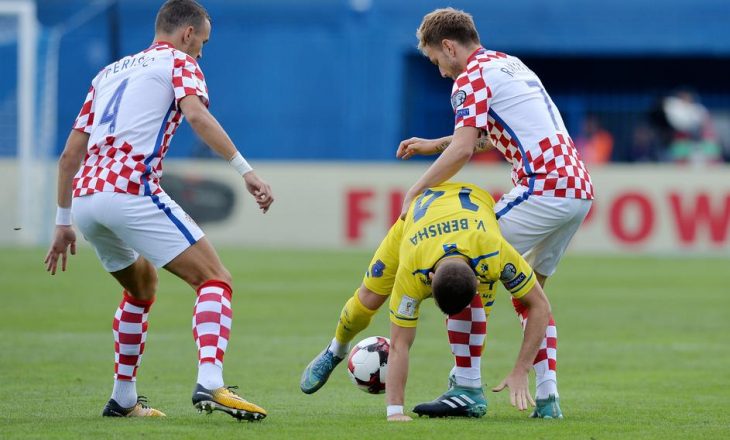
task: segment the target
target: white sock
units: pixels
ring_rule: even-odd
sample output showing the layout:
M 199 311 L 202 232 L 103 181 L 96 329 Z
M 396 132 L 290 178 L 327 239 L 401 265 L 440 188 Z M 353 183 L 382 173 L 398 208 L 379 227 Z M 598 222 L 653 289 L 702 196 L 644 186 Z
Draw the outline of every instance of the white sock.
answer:
M 342 344 L 334 337 L 328 348 L 329 351 L 339 358 L 344 358 L 346 355 L 349 347 L 349 343 Z
M 552 380 L 546 380 L 537 385 L 536 390 L 536 399 L 545 399 L 549 397 L 550 394 L 555 395 L 555 397 L 559 397 L 557 387 L 556 381 Z
M 455 376 L 456 385 L 458 386 L 470 388 L 481 388 L 482 384 L 481 379 L 468 378 L 461 376 Z
M 481 388 L 482 384 L 480 374 L 480 369 L 473 367 L 455 367 L 451 370 L 454 374 L 456 385 L 464 387 L 475 388 Z
M 199 365 L 197 383 L 210 390 L 214 390 L 223 387 L 224 383 L 222 375 L 222 367 L 214 363 L 206 362 Z
M 136 381 L 120 380 L 115 379 L 111 399 L 115 400 L 122 408 L 131 408 L 136 404 L 137 400 Z

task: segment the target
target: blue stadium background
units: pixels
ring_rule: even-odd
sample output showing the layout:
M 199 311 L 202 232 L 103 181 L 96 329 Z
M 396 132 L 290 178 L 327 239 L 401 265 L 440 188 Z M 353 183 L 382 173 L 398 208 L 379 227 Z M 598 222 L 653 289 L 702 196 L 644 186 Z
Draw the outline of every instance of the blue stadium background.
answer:
M 440 78 L 436 69 L 417 53 L 414 32 L 425 12 L 448 5 L 465 9 L 474 15 L 484 46 L 519 56 L 540 75 L 575 137 L 581 129 L 581 122 L 588 113 L 599 114 L 616 139 L 613 160 L 632 161 L 628 145 L 632 125 L 645 116 L 660 96 L 678 87 L 690 87 L 701 95 L 704 104 L 713 111 L 730 113 L 730 7 L 727 0 L 616 0 L 609 2 L 574 0 L 449 1 L 415 0 L 249 0 L 243 1 L 203 0 L 213 19 L 213 33 L 201 63 L 210 87 L 211 109 L 247 156 L 253 159 L 393 160 L 395 145 L 405 136 L 439 136 L 451 133 L 450 80 Z M 80 106 L 92 77 L 101 67 L 119 57 L 144 49 L 152 40 L 157 1 L 123 0 L 110 6 L 62 39 L 59 83 L 57 152 Z M 90 2 L 78 0 L 38 0 L 38 16 L 45 34 L 89 6 Z M 204 157 L 211 155 L 184 124 L 169 154 L 173 157 Z

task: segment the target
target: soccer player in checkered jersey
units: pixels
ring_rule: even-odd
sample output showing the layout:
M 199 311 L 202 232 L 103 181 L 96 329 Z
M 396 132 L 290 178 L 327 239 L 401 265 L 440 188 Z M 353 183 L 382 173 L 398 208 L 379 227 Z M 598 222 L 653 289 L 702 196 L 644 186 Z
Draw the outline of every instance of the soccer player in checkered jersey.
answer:
M 232 278 L 197 224 L 159 187 L 163 160 L 175 132 L 185 116 L 199 137 L 217 153 L 228 160 L 242 176 L 247 189 L 265 214 L 273 202 L 271 188 L 254 173 L 221 126 L 208 110 L 208 91 L 204 76 L 196 60 L 202 57 L 202 47 L 210 38 L 211 24 L 207 11 L 195 0 L 168 0 L 157 14 L 154 42 L 149 48 L 108 65 L 94 78 L 86 100 L 76 120 L 59 161 L 58 209 L 54 239 L 46 258 L 47 270 L 55 274 L 60 258 L 62 271 L 66 269 L 67 248 L 75 255 L 75 233 L 71 226 L 72 213 L 77 227 L 94 248 L 103 266 L 123 286 L 122 300 L 114 316 L 115 379 L 111 398 L 103 410 L 102 416 L 164 416 L 163 412 L 149 407 L 136 391 L 136 375 L 145 346 L 148 314 L 155 299 L 158 268 L 163 267 L 188 283 L 197 293 L 193 314 L 193 335 L 197 345 L 199 361 L 197 384 L 193 393 L 193 404 L 201 411 L 221 410 L 239 419 L 257 420 L 267 416 L 264 409 L 243 399 L 223 384 L 222 368 L 231 328 Z
M 419 48 L 439 69 L 441 76 L 454 79 L 451 102 L 455 115 L 455 130 L 452 136 L 430 140 L 415 138 L 405 140 L 399 145 L 397 156 L 405 160 L 416 154 L 443 153 L 405 195 L 404 210 L 416 194 L 453 176 L 467 163 L 475 151 L 497 148 L 512 166 L 512 180 L 515 187 L 496 204 L 495 209 L 503 235 L 527 260 L 535 270 L 540 284 L 544 287 L 548 277 L 554 274 L 558 263 L 573 236 L 588 213 L 593 200 L 593 188 L 590 177 L 576 150 L 557 109 L 537 76 L 516 57 L 482 47 L 472 17 L 465 12 L 448 8 L 436 10 L 426 15 L 417 32 Z M 542 347 L 533 365 L 536 375 L 536 407 L 532 417 L 562 418 L 557 388 L 556 365 L 557 335 L 555 323 L 552 317 Z M 518 302 L 512 301 L 524 329 L 528 315 Z M 509 381 L 499 386 L 522 387 L 526 385 Z

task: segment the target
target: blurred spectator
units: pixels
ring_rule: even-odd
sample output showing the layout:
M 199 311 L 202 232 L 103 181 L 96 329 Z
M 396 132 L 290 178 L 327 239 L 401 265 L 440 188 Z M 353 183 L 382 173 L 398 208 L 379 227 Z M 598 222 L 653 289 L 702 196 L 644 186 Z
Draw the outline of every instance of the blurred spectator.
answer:
M 687 90 L 681 90 L 664 98 L 659 107 L 654 113 L 653 117 L 668 147 L 665 155 L 669 161 L 681 163 L 704 164 L 722 162 L 722 152 L 708 109 L 700 103 L 698 97 L 693 93 Z
M 662 153 L 663 147 L 657 134 L 648 124 L 642 122 L 635 126 L 632 135 L 632 140 L 630 154 L 631 154 L 630 161 L 635 162 L 654 162 L 662 160 Z
M 587 115 L 583 123 L 582 132 L 576 140 L 576 146 L 583 161 L 590 164 L 601 164 L 609 162 L 611 159 L 614 141 L 613 136 L 601 126 L 600 122 L 595 115 Z

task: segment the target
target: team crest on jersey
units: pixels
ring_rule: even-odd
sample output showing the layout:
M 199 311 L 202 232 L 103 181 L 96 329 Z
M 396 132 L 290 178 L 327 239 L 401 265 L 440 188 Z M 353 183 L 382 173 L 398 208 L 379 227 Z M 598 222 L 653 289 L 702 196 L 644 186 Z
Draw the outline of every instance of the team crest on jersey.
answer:
M 466 94 L 463 90 L 459 90 L 451 96 L 451 101 L 452 107 L 454 111 L 466 101 Z

